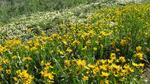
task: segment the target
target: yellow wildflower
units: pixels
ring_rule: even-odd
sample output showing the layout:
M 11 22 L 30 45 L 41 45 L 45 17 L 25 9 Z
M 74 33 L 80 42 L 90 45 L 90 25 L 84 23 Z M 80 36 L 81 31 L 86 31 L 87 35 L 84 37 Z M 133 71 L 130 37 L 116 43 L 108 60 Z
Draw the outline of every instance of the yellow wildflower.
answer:
M 13 77 L 14 81 L 18 81 L 18 78 L 17 77 Z
M 92 64 L 88 64 L 89 69 L 90 68 L 94 68 L 96 66 Z
M 141 60 L 143 60 L 143 53 L 139 52 L 138 53 L 137 52 L 135 56 Z
M 119 56 L 119 61 L 123 62 L 122 63 L 126 62 L 126 61 L 125 57 L 121 56 L 120 58 Z
M 138 64 L 134 62 L 132 62 L 132 65 L 136 67 L 138 67 Z
M 123 47 L 124 46 L 129 42 L 127 40 L 123 39 L 121 39 L 120 43 Z
M 100 71 L 99 67 L 95 67 L 94 69 L 93 67 L 93 74 L 96 75 L 98 74 L 96 73 Z
M 11 70 L 10 69 L 6 69 L 6 74 L 10 74 L 11 72 Z
M 117 59 L 116 58 L 116 54 L 115 53 L 111 53 L 110 55 L 110 59 L 113 60 Z
M 26 61 L 31 61 L 32 59 L 32 58 L 28 56 L 29 57 L 23 57 L 23 59 L 21 60 Z
M 65 60 L 64 63 L 65 66 L 70 66 L 71 64 L 70 65 L 70 60 Z
M 11 40 L 7 40 L 5 43 L 5 45 L 9 48 L 10 48 L 17 45 L 21 44 L 21 41 L 17 39 L 13 39 Z
M 144 67 L 144 63 L 139 63 L 139 67 Z
M 88 80 L 88 76 L 83 76 L 82 79 L 83 80 L 85 81 Z
M 116 52 L 119 52 L 121 50 L 118 48 L 116 48 Z
M 114 63 L 113 62 L 113 60 L 109 59 L 107 60 L 108 64 Z
M 43 70 L 45 71 L 41 71 L 41 75 L 45 78 L 49 78 L 48 79 L 49 82 L 53 82 L 54 78 L 53 74 L 48 72 L 47 70 Z
M 106 65 L 100 65 L 100 69 L 105 70 L 105 72 L 108 68 L 108 66 Z
M 105 84 L 109 84 L 109 80 L 105 80 Z
M 6 51 L 7 49 L 4 47 L 0 45 L 0 54 Z
M 72 49 L 68 47 L 66 51 L 70 53 L 72 52 Z
M 73 46 L 81 44 L 80 43 L 80 41 L 76 40 L 72 42 L 72 44 Z
M 57 50 L 57 51 L 60 55 L 64 55 L 64 51 L 62 50 Z
M 20 71 L 22 70 L 17 70 L 16 73 L 17 73 L 17 77 L 21 79 L 23 83 L 27 84 L 31 84 L 34 77 L 28 74 L 27 71 L 28 70 L 24 70 Z
M 139 52 L 143 49 L 141 48 L 143 47 L 139 46 L 137 47 L 136 48 L 136 52 Z
M 102 32 L 99 33 L 103 36 L 107 36 L 111 35 L 111 32 L 100 31 Z
M 86 66 L 86 62 L 87 61 L 83 60 L 80 59 L 76 61 L 77 65 L 81 67 L 85 67 Z
M 62 41 L 64 45 L 67 45 L 67 42 L 64 38 Z
M 104 81 L 105 80 L 100 80 L 100 84 L 105 84 Z
M 9 60 L 5 58 L 1 58 L 1 62 L 4 64 L 10 63 L 9 62 Z
M 108 61 L 106 60 L 102 59 L 101 58 L 100 63 L 104 64 Z
M 102 72 L 101 76 L 104 77 L 108 77 L 109 75 L 110 74 L 106 72 Z
M 33 51 L 37 50 L 39 48 L 35 47 L 31 47 L 30 50 Z
M 121 66 L 120 65 L 112 64 L 110 67 L 110 69 L 115 70 L 113 71 L 118 72 L 120 69 L 121 71 Z

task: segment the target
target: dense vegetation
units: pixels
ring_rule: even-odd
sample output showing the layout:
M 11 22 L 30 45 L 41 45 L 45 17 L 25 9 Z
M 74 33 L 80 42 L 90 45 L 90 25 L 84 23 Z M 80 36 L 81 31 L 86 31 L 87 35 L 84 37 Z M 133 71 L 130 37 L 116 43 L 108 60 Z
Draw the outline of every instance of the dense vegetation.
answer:
M 34 13 L 29 16 L 23 16 L 20 18 L 12 19 L 11 22 L 0 26 L 0 79 L 0 83 L 5 84 L 13 83 L 34 84 L 38 83 L 43 84 L 51 83 L 72 84 L 76 84 L 80 83 L 85 84 L 126 84 L 130 83 L 137 84 L 144 84 L 150 82 L 148 80 L 144 83 L 145 77 L 143 76 L 145 67 L 149 64 L 150 54 L 150 4 L 129 4 L 119 5 L 115 3 L 100 3 L 96 3 L 78 6 L 73 8 L 61 11 L 47 12 L 42 12 Z
M 10 18 L 18 16 L 23 14 L 27 14 L 25 15 L 40 11 L 47 11 L 62 10 L 68 8 L 74 7 L 81 4 L 87 4 L 92 2 L 96 2 L 98 0 L 1 0 L 0 3 L 0 21 L 7 22 Z

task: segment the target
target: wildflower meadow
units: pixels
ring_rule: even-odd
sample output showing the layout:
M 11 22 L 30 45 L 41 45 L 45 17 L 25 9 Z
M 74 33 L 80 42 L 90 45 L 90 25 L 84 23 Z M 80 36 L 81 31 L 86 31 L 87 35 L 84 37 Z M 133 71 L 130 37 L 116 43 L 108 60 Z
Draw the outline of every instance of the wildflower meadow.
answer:
M 90 11 L 86 12 L 86 8 L 81 8 L 81 10 L 73 9 L 64 10 L 67 12 L 40 13 L 19 19 L 13 19 L 10 23 L 0 26 L 0 83 L 3 84 L 147 84 L 143 81 L 145 80 L 144 73 L 145 73 L 144 69 L 149 65 L 150 55 L 150 4 L 142 3 L 143 4 L 128 3 L 130 4 L 120 5 L 117 4 L 113 5 L 107 5 L 109 4 L 104 4 L 100 8 L 94 5 L 93 8 L 89 8 Z M 77 15 L 82 10 L 84 11 Z

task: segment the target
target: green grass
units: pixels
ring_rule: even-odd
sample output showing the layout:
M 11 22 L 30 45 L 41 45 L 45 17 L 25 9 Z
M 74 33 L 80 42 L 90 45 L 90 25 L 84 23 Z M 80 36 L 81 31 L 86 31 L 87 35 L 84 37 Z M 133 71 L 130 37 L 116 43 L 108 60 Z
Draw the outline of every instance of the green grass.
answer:
M 143 3 L 150 3 L 150 0 L 144 0 Z
M 61 10 L 71 8 L 77 6 L 81 4 L 87 4 L 92 2 L 96 2 L 98 0 L 8 0 L 10 1 L 5 0 L 1 0 L 0 3 L 0 21 L 4 22 L 8 22 L 10 18 L 19 16 L 20 15 L 26 14 L 26 15 L 40 11 L 42 12 L 43 11 L 48 11 Z

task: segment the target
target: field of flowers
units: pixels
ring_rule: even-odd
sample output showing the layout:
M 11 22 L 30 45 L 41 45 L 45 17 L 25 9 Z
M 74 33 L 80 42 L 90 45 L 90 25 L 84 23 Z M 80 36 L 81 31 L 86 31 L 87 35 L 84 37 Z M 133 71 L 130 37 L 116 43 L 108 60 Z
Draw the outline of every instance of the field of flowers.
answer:
M 53 21 L 45 19 L 45 23 L 41 24 L 39 20 L 38 25 L 32 21 L 28 21 L 33 23 L 24 22 L 23 21 L 21 25 L 17 22 L 6 26 L 0 27 L 1 32 L 0 33 L 0 83 L 5 84 L 53 84 L 51 83 L 60 84 L 123 84 L 143 84 L 144 77 L 142 76 L 145 66 L 150 58 L 150 4 L 130 4 L 123 6 L 107 6 L 100 9 L 97 9 L 85 15 L 81 16 L 77 18 L 69 14 L 61 18 L 55 18 L 55 24 L 46 23 L 46 21 Z M 19 33 L 15 31 L 14 27 L 18 28 Z M 19 24 L 19 27 L 13 26 Z M 39 28 L 39 31 L 33 28 Z M 40 16 L 44 18 L 46 16 Z M 13 30 L 9 30 L 10 27 Z

